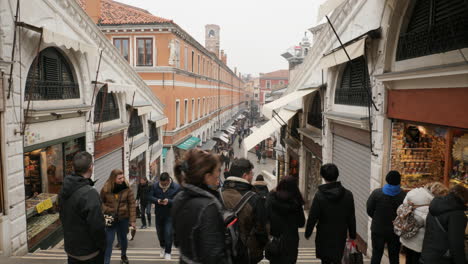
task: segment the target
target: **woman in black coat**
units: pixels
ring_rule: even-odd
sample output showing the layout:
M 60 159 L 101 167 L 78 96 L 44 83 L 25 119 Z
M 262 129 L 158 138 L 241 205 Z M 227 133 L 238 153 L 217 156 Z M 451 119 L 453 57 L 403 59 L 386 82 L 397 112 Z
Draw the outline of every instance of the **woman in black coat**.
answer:
M 466 208 L 465 204 L 468 204 L 468 190 L 461 185 L 457 185 L 452 188 L 447 196 L 434 198 L 429 207 L 429 213 L 426 220 L 426 225 L 421 258 L 424 264 L 466 264 L 466 259 L 464 246 L 465 234 L 465 230 L 467 223 L 467 218 L 464 212 Z
M 291 264 L 296 263 L 298 254 L 299 239 L 298 228 L 304 227 L 305 221 L 304 210 L 303 208 L 304 202 L 299 190 L 297 179 L 290 176 L 288 176 L 281 180 L 277 187 L 276 191 L 271 192 L 267 197 L 266 206 L 268 220 L 270 224 L 270 235 L 280 239 L 280 255 L 270 260 L 270 264 Z

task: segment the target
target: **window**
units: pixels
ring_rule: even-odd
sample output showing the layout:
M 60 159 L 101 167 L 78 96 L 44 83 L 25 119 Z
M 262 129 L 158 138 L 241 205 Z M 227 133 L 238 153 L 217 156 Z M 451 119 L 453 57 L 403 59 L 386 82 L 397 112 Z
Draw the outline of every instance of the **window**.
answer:
M 197 71 L 199 75 L 200 73 L 200 55 L 198 55 L 197 66 Z
M 398 61 L 460 49 L 468 47 L 468 3 L 464 0 L 416 0 L 411 15 L 405 28 L 401 30 L 402 33 L 399 38 L 396 59 Z
M 347 63 L 341 79 L 341 83 L 337 88 L 335 94 L 335 104 L 340 104 L 356 106 L 368 106 L 368 94 L 365 89 L 369 90 L 370 86 L 369 76 L 365 59 L 362 56 Z
M 290 135 L 295 138 L 300 140 L 300 135 L 298 130 L 300 126 L 300 121 L 299 114 L 295 114 L 293 118 L 292 119 L 291 124 L 291 128 Z
M 215 31 L 214 30 L 210 30 L 209 32 L 209 36 L 210 38 L 215 37 Z
M 205 66 L 205 61 L 203 57 L 202 62 L 202 67 L 201 74 L 203 75 L 204 74 Z
M 197 119 L 201 118 L 200 117 L 201 111 L 200 110 L 201 108 L 200 105 L 201 107 L 200 102 L 200 98 L 198 98 L 198 103 L 197 107 L 198 115 L 197 114 L 198 118 Z
M 153 39 L 151 38 L 141 38 L 137 39 L 137 66 L 153 66 Z
M 192 109 L 192 123 L 195 119 L 195 99 L 192 98 L 192 105 L 191 103 Z
M 130 125 L 128 129 L 128 133 L 129 137 L 133 137 L 143 132 L 143 126 L 141 118 L 138 114 L 138 113 L 137 109 L 133 109 L 131 113 L 130 120 Z
M 40 53 L 33 62 L 29 70 L 26 82 L 25 95 L 25 100 L 55 100 L 80 98 L 79 87 L 75 81 L 73 76 L 71 67 L 63 55 L 56 48 L 47 48 L 40 52 Z
M 159 139 L 158 130 L 156 126 L 156 123 L 150 121 L 149 124 L 149 144 L 151 145 L 158 141 Z
M 123 57 L 128 61 L 129 61 L 129 38 L 114 38 L 113 41 L 114 45 Z
M 107 87 L 102 87 L 98 93 L 95 100 L 94 115 L 94 123 L 106 122 L 109 121 L 119 119 L 119 110 L 116 98 L 112 93 L 107 93 Z
M 194 72 L 194 55 L 195 57 L 194 52 L 192 49 L 191 64 L 191 72 Z
M 176 40 L 176 66 L 178 68 L 180 68 L 180 42 Z
M 203 98 L 202 111 L 202 116 L 205 116 L 206 106 L 206 102 L 205 98 Z
M 255 98 L 258 98 L 258 94 L 255 94 Z
M 307 123 L 308 121 L 308 124 L 320 129 L 322 129 L 322 113 L 320 93 L 316 92 L 312 100 L 312 102 L 309 109 Z
M 188 52 L 188 47 L 185 47 L 184 52 L 184 70 L 188 71 L 188 59 L 189 61 Z
M 270 89 L 271 87 L 271 81 L 270 80 L 266 80 L 266 89 Z
M 189 123 L 188 118 L 188 101 L 186 98 L 184 101 L 184 112 L 185 110 L 184 114 L 185 112 L 184 117 L 184 124 L 188 124 Z
M 179 128 L 180 126 L 180 101 L 176 101 L 176 128 Z
M 284 81 L 282 79 L 280 82 L 280 85 L 284 85 Z

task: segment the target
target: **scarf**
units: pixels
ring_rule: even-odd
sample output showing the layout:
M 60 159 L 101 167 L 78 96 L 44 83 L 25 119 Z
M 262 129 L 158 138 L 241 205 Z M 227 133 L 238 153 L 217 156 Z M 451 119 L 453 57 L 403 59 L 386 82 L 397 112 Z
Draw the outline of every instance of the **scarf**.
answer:
M 172 179 L 171 178 L 169 184 L 165 187 L 162 186 L 160 182 L 158 183 L 160 188 L 162 189 L 163 193 L 165 193 L 170 187 L 172 183 Z
M 384 184 L 383 190 L 382 188 L 384 194 L 391 196 L 395 196 L 399 194 L 401 191 L 400 185 L 394 185 L 386 184 L 385 186 Z

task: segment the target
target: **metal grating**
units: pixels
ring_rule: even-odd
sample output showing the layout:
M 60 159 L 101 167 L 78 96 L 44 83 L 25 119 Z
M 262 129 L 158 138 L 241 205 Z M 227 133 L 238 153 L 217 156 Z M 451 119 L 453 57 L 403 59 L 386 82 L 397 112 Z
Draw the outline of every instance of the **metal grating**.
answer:
M 335 104 L 339 104 L 357 106 L 369 106 L 368 93 L 366 89 L 370 91 L 370 85 L 369 74 L 367 68 L 366 62 L 363 56 L 362 56 L 347 63 L 344 71 L 342 77 L 340 85 L 337 88 L 335 94 Z
M 128 136 L 131 137 L 135 136 L 143 132 L 143 126 L 141 118 L 138 114 L 137 110 L 136 109 L 132 111 L 130 119 L 130 125 L 128 129 Z
M 316 92 L 309 109 L 307 123 L 308 121 L 308 124 L 320 129 L 322 129 L 322 115 L 321 100 L 319 92 Z
M 96 99 L 96 103 L 94 109 L 94 123 L 106 122 L 109 121 L 119 119 L 120 115 L 119 114 L 119 110 L 117 102 L 113 94 L 107 93 L 102 89 L 98 93 Z
M 158 141 L 159 139 L 158 130 L 157 132 L 156 124 L 154 122 L 150 122 L 149 125 L 149 133 L 150 131 L 149 144 L 151 145 Z

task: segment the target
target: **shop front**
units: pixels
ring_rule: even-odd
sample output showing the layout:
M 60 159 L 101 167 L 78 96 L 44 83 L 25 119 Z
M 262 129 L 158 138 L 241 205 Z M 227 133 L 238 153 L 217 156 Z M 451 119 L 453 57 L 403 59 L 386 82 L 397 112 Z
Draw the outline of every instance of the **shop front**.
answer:
M 311 139 L 306 136 L 303 136 L 303 149 L 305 156 L 305 160 L 303 160 L 305 168 L 304 196 L 306 205 L 306 209 L 310 207 L 314 196 L 318 189 L 318 187 L 321 183 L 320 168 L 322 164 L 322 150 L 321 146 L 316 143 Z
M 151 161 L 150 168 L 150 180 L 157 179 L 159 179 L 159 177 L 161 173 L 160 158 L 158 157 L 157 159 L 152 162 Z
M 142 153 L 138 155 L 129 162 L 129 177 L 130 185 L 135 187 L 138 183 L 140 178 L 145 177 L 146 179 L 146 152 L 142 152 Z

